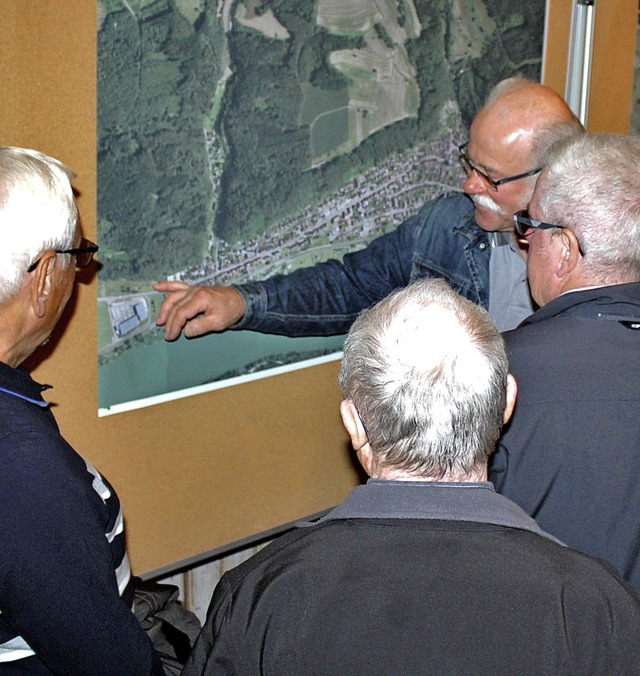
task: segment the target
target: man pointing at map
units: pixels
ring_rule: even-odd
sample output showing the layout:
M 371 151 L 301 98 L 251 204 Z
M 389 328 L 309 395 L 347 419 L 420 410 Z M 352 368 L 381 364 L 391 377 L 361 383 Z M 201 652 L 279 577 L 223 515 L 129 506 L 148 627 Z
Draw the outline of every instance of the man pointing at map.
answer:
M 233 328 L 292 336 L 337 335 L 347 332 L 358 313 L 397 289 L 421 278 L 443 278 L 462 295 L 488 309 L 500 330 L 512 329 L 534 310 L 526 281 L 526 263 L 513 231 L 513 213 L 527 207 L 550 146 L 557 140 L 582 132 L 583 127 L 560 96 L 549 87 L 517 77 L 502 81 L 493 89 L 471 125 L 468 142 L 460 146 L 460 160 L 467 176 L 462 186 L 465 193 L 448 193 L 426 203 L 417 214 L 400 224 L 396 230 L 372 241 L 366 248 L 346 255 L 342 261 L 332 260 L 265 280 L 230 286 L 189 285 L 179 281 L 165 281 L 154 284 L 154 289 L 167 294 L 155 323 L 164 327 L 165 340 L 175 340 L 182 333 L 189 338 Z

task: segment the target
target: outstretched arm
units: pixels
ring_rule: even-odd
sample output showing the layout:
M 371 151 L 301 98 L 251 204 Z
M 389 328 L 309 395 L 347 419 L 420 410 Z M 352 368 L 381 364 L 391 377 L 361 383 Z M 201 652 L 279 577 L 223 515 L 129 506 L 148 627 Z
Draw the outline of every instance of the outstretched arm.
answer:
M 187 338 L 197 337 L 206 333 L 223 331 L 239 321 L 245 315 L 245 303 L 241 294 L 234 287 L 216 286 L 191 286 L 183 282 L 175 281 L 164 281 L 153 284 L 153 288 L 157 291 L 168 294 L 164 301 L 156 319 L 156 324 L 164 327 L 164 338 L 170 341 L 177 339 L 182 331 Z
M 447 194 L 424 205 L 417 214 L 406 220 L 391 232 L 375 239 L 362 249 L 345 255 L 341 261 L 333 259 L 285 274 L 277 274 L 261 282 L 250 281 L 229 287 L 215 286 L 189 286 L 182 282 L 162 282 L 154 285 L 155 289 L 168 294 L 156 321 L 158 325 L 165 326 L 165 338 L 172 341 L 183 332 L 186 337 L 195 337 L 211 331 L 222 331 L 228 328 L 295 337 L 300 336 L 327 336 L 345 334 L 360 311 L 420 277 L 443 277 L 458 291 L 475 302 L 485 303 L 482 276 L 488 273 L 489 251 L 485 255 L 487 269 L 471 269 L 463 250 L 469 235 L 457 233 L 458 227 L 473 228 L 473 206 L 466 196 L 459 194 Z
M 164 327 L 165 340 L 175 340 L 181 333 L 190 338 L 214 331 L 223 331 L 238 323 L 238 328 L 289 336 L 322 335 L 338 335 L 346 332 L 361 310 L 384 297 L 393 290 L 409 283 L 416 218 L 407 221 L 396 230 L 373 241 L 364 249 L 345 255 L 342 261 L 330 260 L 283 275 L 277 274 L 261 282 L 249 282 L 232 287 L 222 286 L 191 286 L 181 281 L 167 281 L 154 284 L 153 289 L 167 294 L 155 323 Z

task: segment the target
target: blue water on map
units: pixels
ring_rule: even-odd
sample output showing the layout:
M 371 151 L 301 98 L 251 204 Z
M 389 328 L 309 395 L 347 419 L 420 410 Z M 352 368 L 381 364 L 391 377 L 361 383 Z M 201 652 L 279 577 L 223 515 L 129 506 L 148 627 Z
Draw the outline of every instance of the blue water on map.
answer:
M 235 370 L 245 371 L 247 365 L 267 358 L 269 366 L 277 366 L 275 355 L 298 353 L 310 353 L 314 358 L 320 350 L 326 353 L 337 352 L 342 349 L 343 336 L 330 337 L 292 338 L 238 331 L 230 331 L 225 333 L 206 336 L 190 340 L 182 338 L 172 343 L 162 341 L 134 346 L 112 362 L 99 366 L 99 407 L 105 409 L 114 405 L 194 387 L 215 381 Z

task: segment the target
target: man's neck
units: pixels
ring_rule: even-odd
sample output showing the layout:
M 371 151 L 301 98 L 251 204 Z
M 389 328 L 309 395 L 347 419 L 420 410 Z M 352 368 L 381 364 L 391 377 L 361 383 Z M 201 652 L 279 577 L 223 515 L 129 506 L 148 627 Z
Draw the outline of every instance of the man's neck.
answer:
M 437 482 L 442 483 L 479 483 L 487 481 L 488 474 L 486 465 L 475 469 L 471 473 L 457 472 L 449 472 L 442 476 L 427 476 L 395 468 L 379 468 L 375 471 L 371 478 L 392 481 L 407 481 L 431 483 Z

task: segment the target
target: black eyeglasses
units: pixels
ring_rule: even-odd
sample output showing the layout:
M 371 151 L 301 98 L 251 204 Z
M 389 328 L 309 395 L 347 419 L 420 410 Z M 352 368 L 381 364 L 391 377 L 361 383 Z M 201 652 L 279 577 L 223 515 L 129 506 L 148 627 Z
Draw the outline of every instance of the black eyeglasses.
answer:
M 574 234 L 578 243 L 578 249 L 582 257 L 585 255 L 577 236 L 573 230 L 566 226 L 539 221 L 530 217 L 528 210 L 522 210 L 515 213 L 513 217 L 516 233 L 524 238 L 531 233 L 532 229 L 564 229 L 571 230 Z
M 496 180 L 491 177 L 474 165 L 469 158 L 467 152 L 468 142 L 459 146 L 459 159 L 467 176 L 475 172 L 488 187 L 494 191 L 497 191 L 500 185 L 525 178 L 535 175 L 541 172 L 544 167 L 540 167 L 524 173 Z
M 75 256 L 76 260 L 75 265 L 78 268 L 85 268 L 91 263 L 93 256 L 99 249 L 98 245 L 85 238 L 82 238 L 79 247 L 65 250 L 53 250 L 57 254 L 69 254 Z M 28 273 L 33 272 L 37 267 L 41 259 L 40 258 L 31 264 L 27 270 Z

